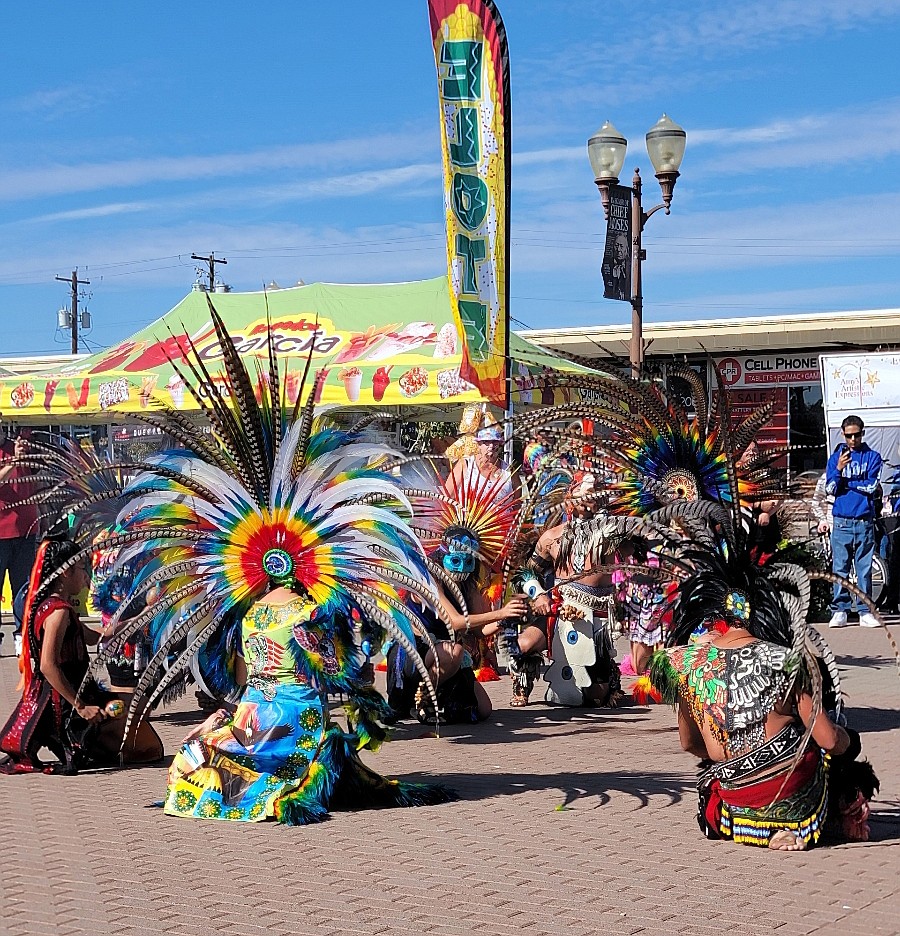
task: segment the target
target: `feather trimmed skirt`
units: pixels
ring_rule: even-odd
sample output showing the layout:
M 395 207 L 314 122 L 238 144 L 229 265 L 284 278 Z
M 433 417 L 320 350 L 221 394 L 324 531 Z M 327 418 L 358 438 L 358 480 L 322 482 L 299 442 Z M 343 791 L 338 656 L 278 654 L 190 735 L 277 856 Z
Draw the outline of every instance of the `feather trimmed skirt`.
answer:
M 774 737 L 750 752 L 716 764 L 701 775 L 698 781 L 698 822 L 707 838 L 730 839 L 738 843 L 767 847 L 773 834 L 782 830 L 792 831 L 808 846 L 817 843 L 824 828 L 828 810 L 828 762 L 819 749 L 812 747 L 805 752 L 794 770 L 789 772 L 803 736 L 802 728 L 789 724 Z
M 273 688 L 248 687 L 231 720 L 225 725 L 181 747 L 170 767 L 164 811 L 171 816 L 253 822 L 274 818 L 284 824 L 299 825 L 322 821 L 331 809 L 383 808 L 435 804 L 456 798 L 444 787 L 387 780 L 365 766 L 356 752 L 357 735 L 349 735 L 329 722 L 323 698 L 309 686 L 279 683 Z

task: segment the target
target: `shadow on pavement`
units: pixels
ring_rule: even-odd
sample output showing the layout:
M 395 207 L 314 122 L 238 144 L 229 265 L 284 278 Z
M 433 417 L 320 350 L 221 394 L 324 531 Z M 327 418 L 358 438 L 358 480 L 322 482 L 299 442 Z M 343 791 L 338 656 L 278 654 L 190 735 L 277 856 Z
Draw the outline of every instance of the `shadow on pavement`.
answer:
M 184 726 L 200 724 L 207 718 L 209 713 L 203 711 L 198 708 L 190 711 L 157 711 L 153 712 L 150 718 L 152 722 L 165 725 L 180 726 Z
M 900 803 L 887 801 L 880 803 L 876 800 L 869 817 L 870 827 L 870 842 L 879 843 L 900 841 Z
M 520 709 L 504 708 L 495 709 L 487 721 L 474 724 L 452 724 L 439 726 L 439 736 L 451 740 L 476 744 L 518 743 L 545 740 L 549 737 L 555 738 L 621 730 L 623 725 L 632 727 L 649 720 L 646 707 L 630 706 L 616 709 L 552 707 L 541 705 L 532 705 Z M 434 732 L 433 723 L 421 723 L 412 718 L 405 718 L 392 727 L 392 737 L 396 740 L 416 738 L 424 731 Z M 657 732 L 671 730 L 666 729 L 641 729 Z M 569 726 L 568 730 L 559 730 L 563 724 Z
M 852 706 L 847 709 L 848 724 L 863 734 L 863 743 L 865 743 L 864 735 L 868 732 L 875 732 L 890 731 L 900 726 L 900 710 L 860 706 Z
M 483 775 L 439 773 L 403 774 L 401 779 L 443 784 L 457 791 L 461 801 L 477 801 L 538 791 L 555 791 L 552 809 L 562 811 L 583 799 L 596 798 L 595 808 L 608 804 L 616 792 L 634 797 L 642 808 L 650 805 L 651 798 L 659 796 L 667 797 L 669 806 L 679 804 L 687 793 L 694 794 L 696 788 L 692 781 L 682 776 L 628 771 L 586 773 L 558 772 L 546 775 L 485 771 Z
M 835 659 L 839 667 L 848 668 L 853 667 L 857 667 L 869 669 L 878 669 L 884 667 L 895 666 L 895 660 L 882 656 L 866 656 L 844 655 L 836 655 Z

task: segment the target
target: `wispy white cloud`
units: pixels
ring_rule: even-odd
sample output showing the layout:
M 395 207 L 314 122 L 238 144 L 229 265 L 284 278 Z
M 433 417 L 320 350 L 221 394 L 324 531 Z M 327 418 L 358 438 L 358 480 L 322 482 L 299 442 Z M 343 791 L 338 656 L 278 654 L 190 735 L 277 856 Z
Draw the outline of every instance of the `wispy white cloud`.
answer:
M 441 167 L 437 157 L 433 162 L 421 163 L 335 175 L 275 186 L 253 189 L 249 197 L 253 199 L 268 198 L 273 200 L 290 199 L 335 198 L 353 197 L 394 188 L 407 188 L 423 182 L 434 182 L 440 185 Z
M 513 153 L 513 167 L 522 167 L 552 163 L 563 161 L 586 160 L 587 156 L 586 142 L 584 146 L 553 147 Z
M 16 98 L 9 99 L 2 103 L 3 108 L 9 111 L 40 116 L 49 119 L 90 109 L 107 95 L 84 85 L 74 84 L 57 88 L 37 90 Z
M 599 39 L 595 3 L 586 3 L 582 12 L 584 42 L 558 42 L 554 53 L 517 59 L 516 77 L 518 94 L 528 94 L 531 112 L 527 130 L 519 122 L 516 133 L 532 133 L 539 127 L 564 135 L 587 113 L 596 113 L 595 127 L 607 116 L 619 114 L 640 102 L 672 102 L 674 120 L 679 117 L 676 101 L 730 87 L 740 88 L 752 82 L 761 89 L 769 86 L 772 77 L 761 60 L 765 53 L 780 52 L 790 61 L 791 50 L 799 45 L 831 40 L 856 31 L 895 27 L 900 19 L 900 4 L 895 0 L 861 0 L 853 5 L 842 0 L 825 0 L 812 6 L 805 0 L 748 0 L 739 4 L 723 4 L 718 0 L 696 0 L 679 6 L 662 0 L 649 0 L 632 16 L 621 16 Z M 593 127 L 584 126 L 585 138 Z
M 77 221 L 102 218 L 125 214 L 130 214 L 148 211 L 152 206 L 152 202 L 118 202 L 40 215 L 14 222 L 11 224 L 31 224 L 50 223 L 64 221 Z
M 782 119 L 749 135 L 740 131 L 714 130 L 699 133 L 698 144 L 719 147 L 730 151 L 705 159 L 698 167 L 698 171 L 731 173 L 808 167 L 820 171 L 825 167 L 844 166 L 862 167 L 864 161 L 885 159 L 900 153 L 900 99 L 893 98 L 815 114 L 804 115 L 794 119 Z
M 851 5 L 843 0 L 819 0 L 813 8 L 804 0 L 759 0 L 729 6 L 726 11 L 719 2 L 696 15 L 686 10 L 650 34 L 647 45 L 672 57 L 686 52 L 712 59 L 727 50 L 750 50 L 765 46 L 779 46 L 814 37 L 859 29 L 887 19 L 900 17 L 900 5 L 894 0 L 856 0 Z
M 749 208 L 671 216 L 665 231 L 648 232 L 648 263 L 661 274 L 694 276 L 701 271 L 770 268 L 795 264 L 829 264 L 833 269 L 835 261 L 847 261 L 848 279 L 855 281 L 859 278 L 859 269 L 849 261 L 900 256 L 900 243 L 894 219 L 900 208 L 900 194 L 887 192 L 792 204 L 787 211 L 783 205 L 768 203 Z
M 29 239 L 20 239 L 0 256 L 0 287 L 52 280 L 53 271 L 71 269 L 74 262 L 91 279 L 94 292 L 114 287 L 133 289 L 151 284 L 182 284 L 186 290 L 194 279 L 191 253 L 212 250 L 229 260 L 228 278 L 238 289 L 252 289 L 272 279 L 285 282 L 325 280 L 335 282 L 376 282 L 437 275 L 445 270 L 445 244 L 441 224 L 400 224 L 348 227 L 286 223 L 231 223 L 192 221 L 179 224 L 135 227 L 124 232 L 97 231 L 80 239 L 75 259 L 71 240 L 64 232 L 52 238 L 34 235 Z
M 681 283 L 729 271 L 764 270 L 802 265 L 807 269 L 824 264 L 834 270 L 845 264 L 848 282 L 859 280 L 859 269 L 855 262 L 900 256 L 900 240 L 894 220 L 900 210 L 900 195 L 891 192 L 871 194 L 789 205 L 766 203 L 747 208 L 734 207 L 712 212 L 677 212 L 646 229 L 644 242 L 648 253 L 645 269 L 648 284 L 655 278 Z M 521 273 L 565 280 L 569 288 L 573 282 L 599 275 L 604 225 L 598 199 L 563 200 L 516 216 L 513 226 L 513 253 L 510 266 L 514 276 Z
M 687 128 L 686 171 L 697 178 L 707 179 L 713 173 L 727 174 L 796 168 L 809 168 L 819 172 L 826 168 L 845 165 L 850 161 L 856 166 L 895 157 L 900 151 L 900 98 L 889 98 L 826 111 L 781 116 L 761 124 L 726 127 Z M 514 184 L 532 191 L 560 186 L 560 164 L 586 164 L 586 145 L 540 148 L 514 154 L 513 167 L 524 172 L 514 176 Z M 631 141 L 631 150 L 643 151 L 643 139 Z
M 211 189 L 184 196 L 168 196 L 129 202 L 112 202 L 71 210 L 41 214 L 8 222 L 2 226 L 7 228 L 80 221 L 140 213 L 182 217 L 187 213 L 226 209 L 232 214 L 236 209 L 287 202 L 359 198 L 377 192 L 413 197 L 430 192 L 440 192 L 440 163 L 424 163 L 398 167 L 332 175 L 301 182 L 289 182 L 278 185 L 249 186 L 245 185 Z
M 0 287 L 21 282 L 20 270 L 47 270 L 34 282 L 52 280 L 53 271 L 68 270 L 74 261 L 92 281 L 94 317 L 111 341 L 125 333 L 114 331 L 117 317 L 133 322 L 135 301 L 143 289 L 171 289 L 173 305 L 196 277 L 190 253 L 211 250 L 228 259 L 227 278 L 238 289 L 257 289 L 266 281 L 386 282 L 441 275 L 446 270 L 442 224 L 393 224 L 350 228 L 286 223 L 228 224 L 194 222 L 177 225 L 142 226 L 117 235 L 109 231 L 95 233 L 80 241 L 75 259 L 69 236 L 23 241 L 0 257 Z M 810 205 L 803 216 L 784 216 L 773 208 L 667 219 L 666 233 L 648 239 L 647 284 L 657 318 L 690 318 L 698 315 L 751 313 L 794 308 L 846 308 L 898 304 L 883 283 L 859 284 L 851 258 L 892 251 L 900 254 L 900 239 L 891 231 L 890 216 L 900 209 L 900 195 L 872 196 L 870 202 L 847 199 L 828 206 Z M 602 249 L 598 208 L 592 203 L 555 205 L 550 215 L 522 217 L 514 228 L 512 258 L 514 314 L 537 326 L 555 322 L 605 321 L 623 317 L 620 304 L 598 302 L 602 291 L 599 268 Z M 839 264 L 847 271 L 847 281 L 798 289 L 728 292 L 721 288 L 721 278 L 708 279 L 718 285 L 705 294 L 706 273 L 751 271 L 765 285 L 764 271 L 797 262 Z M 885 209 L 876 228 L 868 220 L 852 221 L 854 208 L 870 219 L 876 203 Z M 578 305 L 565 298 L 577 294 L 597 296 L 598 304 Z M 566 281 L 558 299 L 539 283 Z M 528 298 L 542 297 L 552 301 L 528 303 Z
M 830 117 L 823 114 L 817 115 L 803 115 L 793 119 L 781 119 L 757 126 L 741 127 L 728 127 L 704 129 L 692 129 L 690 133 L 691 146 L 734 146 L 746 144 L 760 144 L 784 141 L 810 135 L 820 131 Z
M 164 157 L 64 165 L 58 164 L 21 169 L 11 168 L 0 174 L 0 200 L 16 201 L 56 195 L 141 186 L 152 183 L 170 183 L 244 176 L 256 173 L 305 169 L 324 169 L 362 164 L 371 161 L 374 153 L 402 153 L 406 159 L 434 150 L 435 134 L 390 134 L 329 142 L 280 146 L 254 151 L 200 156 Z
M 551 59 L 555 74 L 604 82 L 617 81 L 626 62 L 630 73 L 636 65 L 650 71 L 661 63 L 677 64 L 689 72 L 692 62 L 720 60 L 723 55 L 787 46 L 818 37 L 867 28 L 875 24 L 900 19 L 900 4 L 895 0 L 858 0 L 851 4 L 843 0 L 821 0 L 811 7 L 807 0 L 753 0 L 725 7 L 717 1 L 688 4 L 679 9 L 670 3 L 654 3 L 640 16 L 618 22 L 609 42 L 587 41 L 565 49 Z M 636 48 L 640 59 L 635 63 Z

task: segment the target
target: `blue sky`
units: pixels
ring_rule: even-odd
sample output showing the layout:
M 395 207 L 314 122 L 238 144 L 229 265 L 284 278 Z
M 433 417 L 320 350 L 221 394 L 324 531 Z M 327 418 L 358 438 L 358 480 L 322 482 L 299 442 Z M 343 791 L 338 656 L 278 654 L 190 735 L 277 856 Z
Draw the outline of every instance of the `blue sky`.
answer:
M 202 3 L 80 4 L 53 2 L 9 5 L 4 12 L 4 76 L 0 97 L 0 355 L 66 350 L 65 337 L 54 334 L 56 310 L 67 301 L 66 286 L 53 280 L 75 269 L 91 280 L 92 346 L 103 347 L 139 329 L 178 303 L 196 277 L 190 254 L 214 252 L 230 261 L 222 274 L 235 290 L 256 289 L 269 282 L 386 282 L 438 276 L 446 271 L 443 240 L 438 108 L 425 0 L 387 2 Z M 600 272 L 604 221 L 586 155 L 586 139 L 608 118 L 630 141 L 623 181 L 640 165 L 649 207 L 658 193 L 642 137 L 664 110 L 687 129 L 687 149 L 670 216 L 655 215 L 645 231 L 644 291 L 646 320 L 900 307 L 900 204 L 896 168 L 900 144 L 900 0 L 749 0 L 740 4 L 643 2 L 624 7 L 617 23 L 592 0 L 498 0 L 509 34 L 513 101 L 512 316 L 530 328 L 627 321 L 628 305 L 603 299 Z

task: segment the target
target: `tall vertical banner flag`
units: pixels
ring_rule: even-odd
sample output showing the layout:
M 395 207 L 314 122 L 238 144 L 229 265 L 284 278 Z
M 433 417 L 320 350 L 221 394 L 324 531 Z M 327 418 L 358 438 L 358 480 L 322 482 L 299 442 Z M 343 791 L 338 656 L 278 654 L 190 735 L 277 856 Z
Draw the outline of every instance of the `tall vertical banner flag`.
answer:
M 438 77 L 450 297 L 457 326 L 465 339 L 460 377 L 476 385 L 485 397 L 506 406 L 508 390 L 507 373 L 509 330 L 509 279 L 508 275 L 511 133 L 509 61 L 505 28 L 493 0 L 428 0 L 431 30 Z

